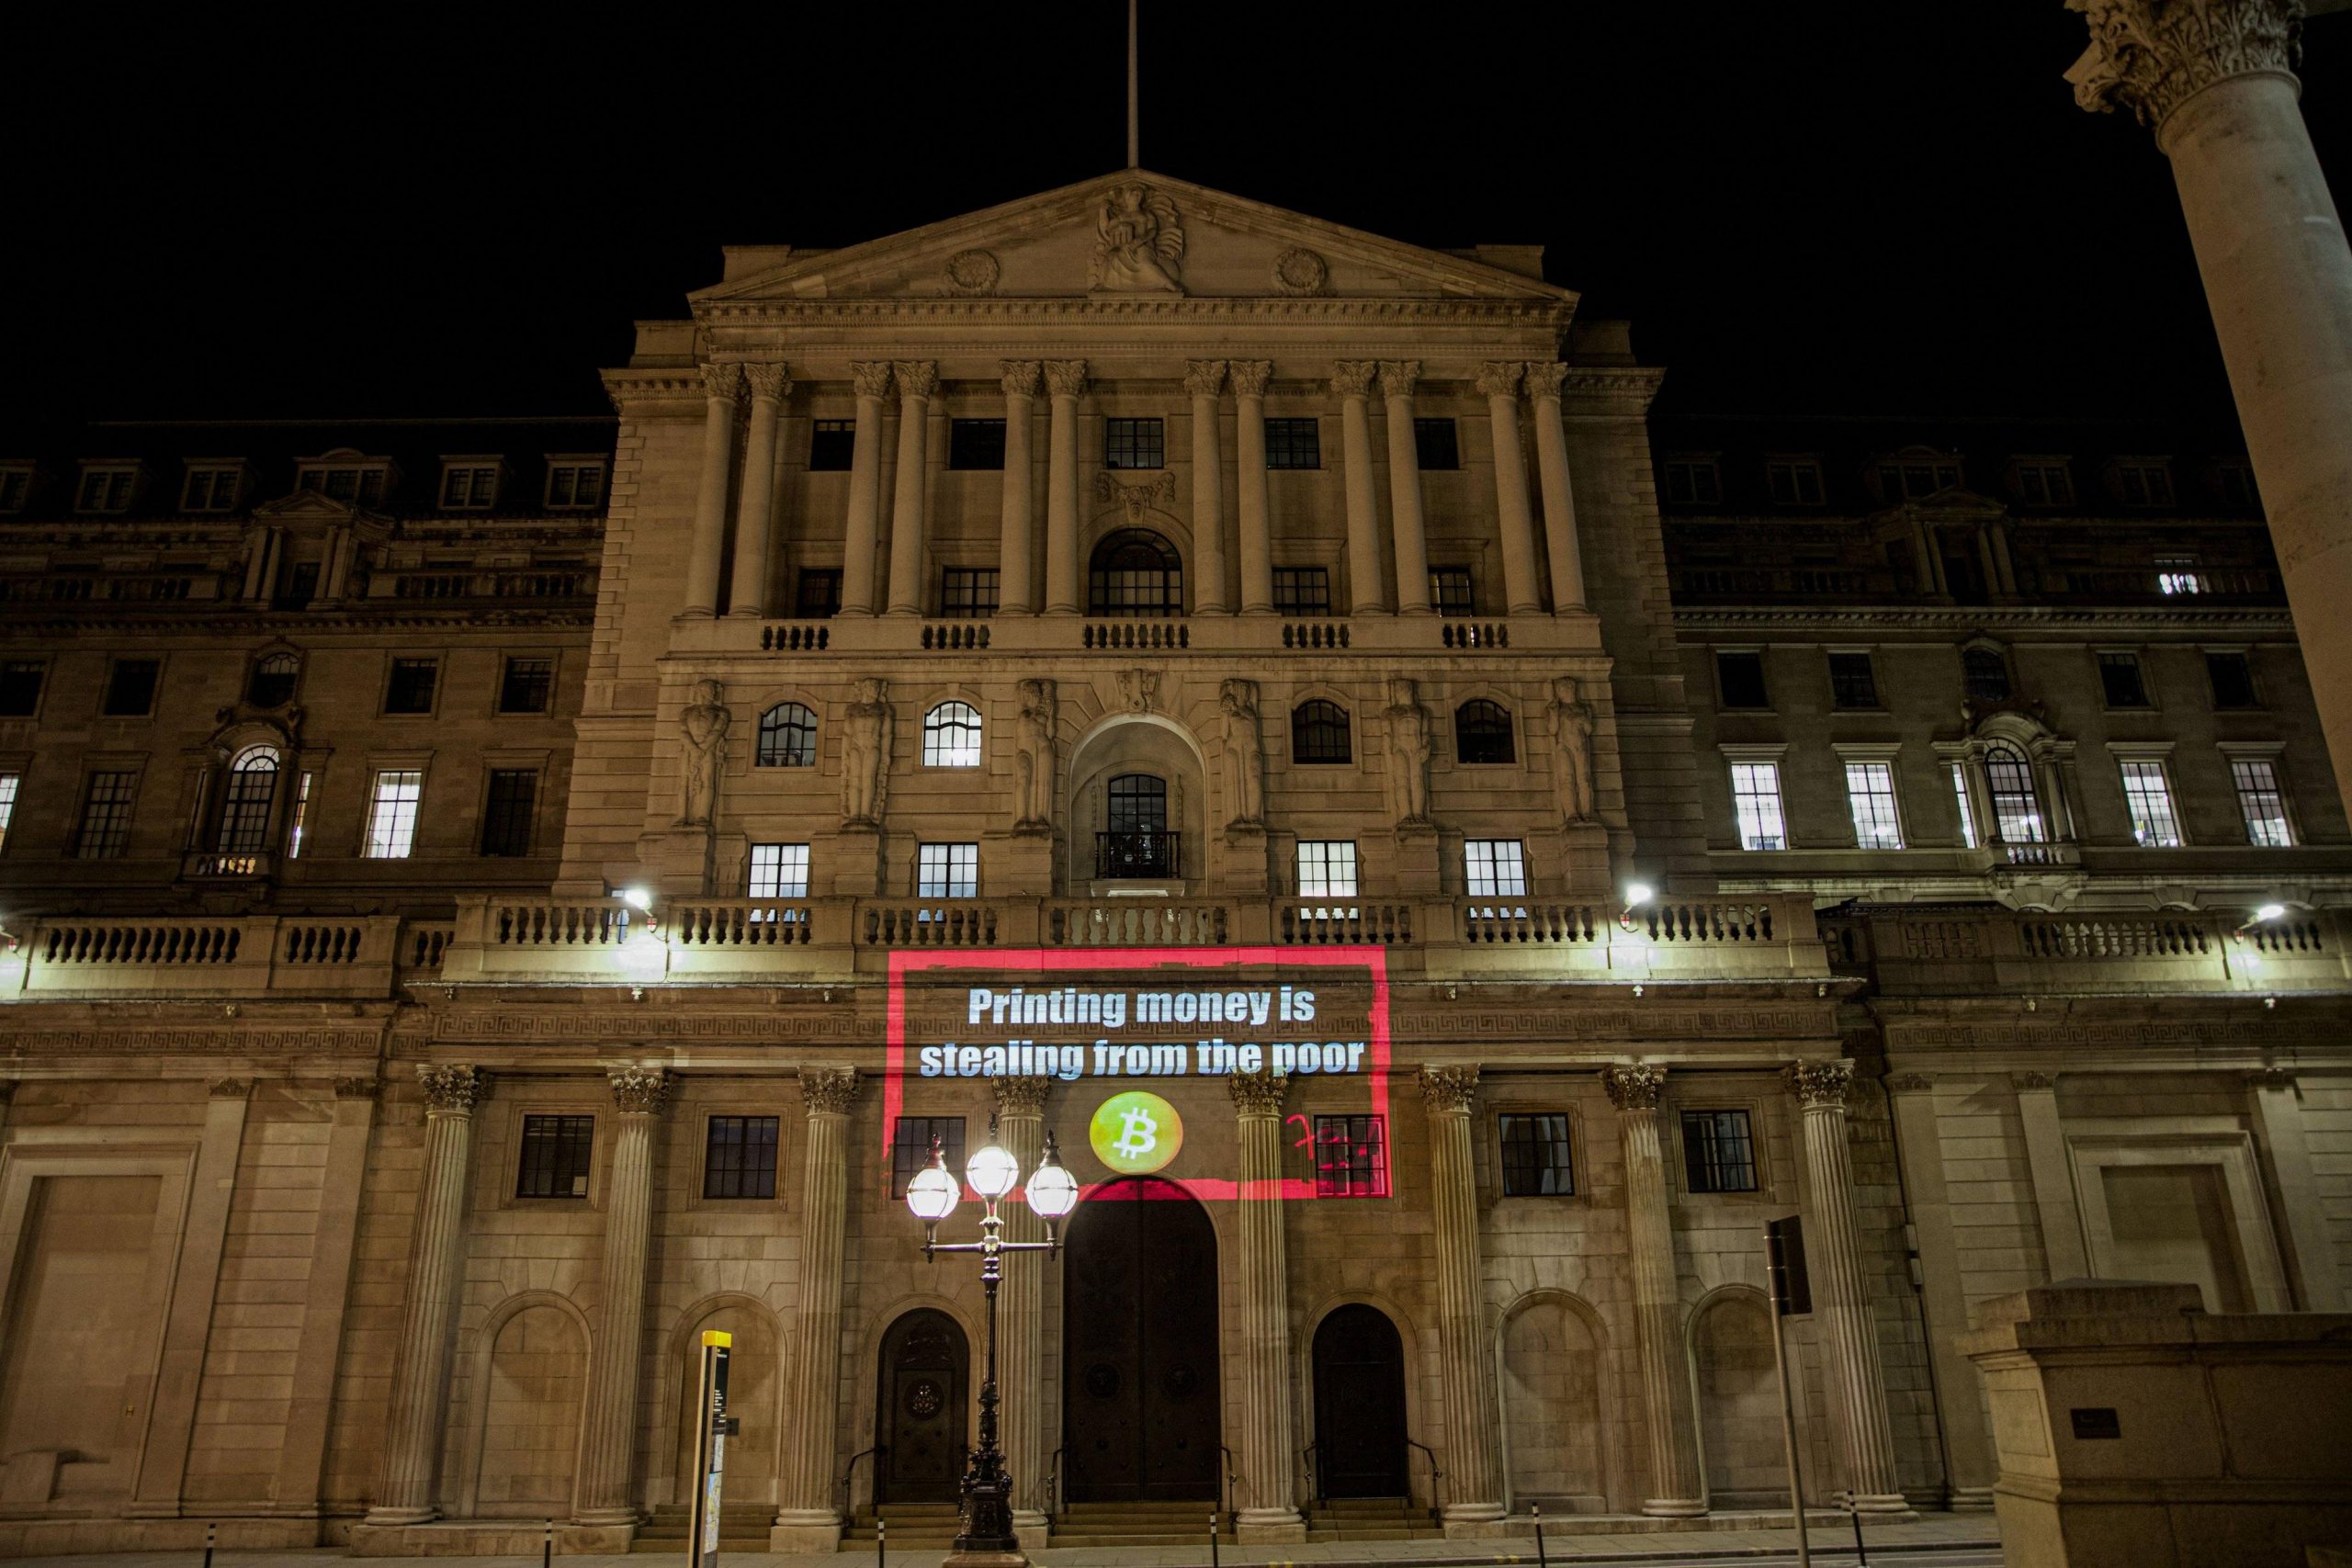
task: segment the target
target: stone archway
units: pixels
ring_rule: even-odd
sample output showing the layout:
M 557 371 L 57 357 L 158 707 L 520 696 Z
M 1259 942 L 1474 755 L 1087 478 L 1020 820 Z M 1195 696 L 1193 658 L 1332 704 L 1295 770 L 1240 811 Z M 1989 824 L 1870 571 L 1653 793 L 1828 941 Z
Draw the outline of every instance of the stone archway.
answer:
M 1208 812 L 1202 753 L 1196 740 L 1171 721 L 1154 714 L 1118 714 L 1097 723 L 1071 750 L 1069 776 L 1069 879 L 1073 894 L 1107 883 L 1181 889 L 1183 883 L 1206 875 L 1205 829 Z M 1139 841 L 1120 809 L 1119 792 L 1136 793 L 1138 779 L 1156 784 L 1161 813 L 1154 839 Z
M 1317 1325 L 1311 1351 L 1315 1395 L 1315 1474 L 1317 1495 L 1324 1498 L 1404 1497 L 1409 1491 L 1403 1342 L 1393 1322 L 1376 1307 L 1357 1302 L 1337 1307 Z

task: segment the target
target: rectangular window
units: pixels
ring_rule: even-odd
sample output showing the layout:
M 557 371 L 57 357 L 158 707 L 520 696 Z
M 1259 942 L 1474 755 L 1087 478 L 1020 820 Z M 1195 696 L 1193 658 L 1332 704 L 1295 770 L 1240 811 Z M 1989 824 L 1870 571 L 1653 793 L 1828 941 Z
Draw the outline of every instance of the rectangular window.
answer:
M 130 468 L 86 468 L 83 472 L 76 498 L 76 511 L 86 513 L 119 513 L 129 510 L 137 470 Z
M 841 419 L 821 419 L 812 421 L 808 467 L 812 471 L 849 471 L 853 466 L 854 451 L 854 421 Z
M 33 716 L 38 711 L 46 674 L 46 661 L 40 660 L 11 660 L 0 663 L 0 716 Z
M 1375 1198 L 1388 1196 L 1388 1168 L 1384 1115 L 1317 1115 L 1314 1122 L 1314 1139 L 1316 1195 L 1319 1198 Z
M 585 1199 L 588 1193 L 594 1121 L 592 1115 L 525 1115 L 515 1196 L 521 1198 Z
M 369 858 L 406 858 L 412 852 L 421 796 L 422 770 L 383 770 L 374 774 L 365 853 Z
M 1455 421 L 1449 417 L 1417 417 L 1413 422 L 1418 468 L 1424 471 L 1457 471 L 1461 466 Z
M 1325 615 L 1330 614 L 1330 604 L 1328 569 L 1320 567 L 1278 567 L 1273 570 L 1274 602 L 1278 613 L 1299 615 Z
M 437 680 L 438 661 L 432 658 L 395 658 L 391 660 L 383 710 L 388 715 L 424 715 L 433 712 Z
M 2138 708 L 2149 705 L 2138 656 L 2130 652 L 2103 652 L 2097 655 L 2105 705 L 2110 708 Z
M 449 464 L 445 466 L 440 501 L 443 509 L 453 511 L 487 511 L 494 505 L 498 491 L 499 468 L 496 464 Z
M 2223 506 L 2234 511 L 2250 511 L 2258 509 L 2258 493 L 2251 466 L 2245 462 L 2223 461 L 2216 468 L 2216 483 Z
M 2160 593 L 2166 595 L 2201 594 L 2210 591 L 2210 584 L 2198 558 L 2193 556 L 2157 557 L 2155 564 L 2156 582 Z
M 893 1156 L 892 1197 L 902 1200 L 912 1178 L 933 1162 L 934 1143 L 947 1168 L 961 1184 L 966 1162 L 964 1118 L 958 1117 L 928 1117 L 900 1116 L 896 1122 L 892 1145 Z
M 2156 508 L 2171 506 L 2174 499 L 2167 459 L 2128 459 L 2119 461 L 2116 467 L 2117 490 L 2125 506 Z
M 1776 851 L 1787 848 L 1776 762 L 1734 762 L 1731 772 L 1741 848 L 1752 851 Z
M 4 848 L 21 783 L 20 775 L 14 773 L 0 774 L 0 848 Z
M 2233 759 L 2230 764 L 2249 844 L 2264 847 L 2289 847 L 2294 842 L 2275 762 L 2267 759 Z
M 951 419 L 948 466 L 951 469 L 1001 470 L 1005 465 L 1006 421 L 1001 418 L 986 419 Z
M 1524 897 L 1528 893 L 1522 844 L 1521 840 L 1471 840 L 1464 842 L 1465 887 L 1469 897 Z
M 755 843 L 751 845 L 747 893 L 748 897 L 763 899 L 797 899 L 808 897 L 809 847 L 807 843 Z
M 241 487 L 242 471 L 237 466 L 220 467 L 190 467 L 187 472 L 182 501 L 183 511 L 194 513 L 228 512 L 236 506 Z
M 2143 847 L 2180 847 L 2182 840 L 2164 765 L 2155 760 L 2132 760 L 2120 762 L 2125 794 L 2136 841 Z
M 288 860 L 300 858 L 305 846 L 308 810 L 311 796 L 314 774 L 306 771 L 299 774 L 291 807 L 287 852 Z
M 555 662 L 551 658 L 510 658 L 505 659 L 498 710 L 503 714 L 545 714 L 550 710 Z
M 2019 458 L 2016 466 L 2018 497 L 2023 505 L 2030 507 L 2061 507 L 2072 505 L 2074 500 L 2069 468 L 2064 459 L 2034 459 Z
M 91 773 L 86 782 L 74 852 L 76 858 L 96 859 L 121 857 L 127 846 L 137 783 L 137 773 L 126 770 Z
M 993 615 L 999 608 L 1001 568 L 950 567 L 943 569 L 939 613 L 943 618 L 983 618 Z
M 318 467 L 305 468 L 299 472 L 298 488 L 324 494 L 333 499 L 374 508 L 383 501 L 388 475 L 382 467 Z
M 12 514 L 21 512 L 28 501 L 33 474 L 31 469 L 22 467 L 0 468 L 0 514 Z
M 1474 588 L 1471 569 L 1464 566 L 1439 566 L 1430 570 L 1430 595 L 1432 605 L 1441 615 L 1469 616 L 1476 614 Z
M 1977 848 L 1980 842 L 1973 807 L 1968 787 L 1964 763 L 1954 762 L 1950 766 L 1955 794 L 1957 811 L 1963 846 L 1970 849 Z
M 971 898 L 977 897 L 978 843 L 923 843 L 919 845 L 916 896 L 928 898 Z
M 1264 422 L 1266 465 L 1269 469 L 1317 469 L 1321 467 L 1319 446 L 1319 422 L 1312 418 L 1267 418 Z
M 772 1116 L 714 1115 L 707 1119 L 703 1194 L 706 1199 L 774 1199 L 775 1191 L 779 1118 Z
M 1352 898 L 1358 895 L 1357 845 L 1351 840 L 1300 840 L 1296 847 L 1297 888 L 1300 898 Z
M 160 672 L 160 660 L 153 659 L 116 659 L 111 668 L 101 710 L 106 716 L 145 716 L 153 711 Z
M 1889 502 L 1923 499 L 1942 491 L 1957 487 L 1961 481 L 1961 469 L 1957 461 L 1923 461 L 1912 460 L 1883 464 L 1879 470 L 1882 495 Z
M 2242 652 L 2215 652 L 2205 655 L 2214 707 L 2227 709 L 2247 709 L 2260 706 L 2252 673 L 2249 656 Z
M 1666 462 L 1663 468 L 1667 499 L 1669 503 L 1690 505 L 1713 505 L 1721 502 L 1722 493 L 1718 466 L 1713 459 L 1678 459 Z
M 524 857 L 531 852 L 538 776 L 536 770 L 494 769 L 489 774 L 481 852 L 487 856 Z
M 1890 762 L 1848 762 L 1844 768 L 1858 848 L 1866 849 L 1901 850 L 1904 846 Z
M 837 614 L 840 604 L 842 572 L 838 569 L 803 569 L 797 579 L 795 615 L 801 618 L 828 618 Z
M 1833 652 L 1827 655 L 1834 706 L 1839 709 L 1878 709 L 1882 705 L 1876 689 L 1872 657 L 1868 652 Z
M 1503 1196 L 1566 1196 L 1574 1193 L 1568 1116 L 1561 1113 L 1506 1114 L 1499 1117 Z
M 1719 652 L 1715 659 L 1721 705 L 1728 709 L 1764 709 L 1770 706 L 1762 654 L 1756 652 Z
M 1818 506 L 1824 498 L 1822 472 L 1819 462 L 1810 458 L 1770 460 L 1766 466 L 1769 491 L 1775 503 L 1782 505 Z
M 592 510 L 602 502 L 604 491 L 605 468 L 603 462 L 582 463 L 556 462 L 548 468 L 546 503 L 548 510 Z
M 1104 467 L 1113 469 L 1159 469 L 1165 467 L 1164 430 L 1161 418 L 1106 418 L 1103 422 L 1104 442 Z
M 1680 1115 L 1688 1190 L 1694 1193 L 1746 1192 L 1758 1190 L 1758 1177 L 1748 1112 L 1742 1111 L 1686 1111 Z

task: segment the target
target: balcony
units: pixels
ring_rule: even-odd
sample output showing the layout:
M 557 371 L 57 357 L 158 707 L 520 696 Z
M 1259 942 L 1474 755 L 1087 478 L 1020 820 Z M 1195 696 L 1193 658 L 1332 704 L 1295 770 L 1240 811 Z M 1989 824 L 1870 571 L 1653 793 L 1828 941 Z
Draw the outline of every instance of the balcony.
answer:
M 1182 834 L 1163 831 L 1097 832 L 1094 876 L 1096 880 L 1174 880 L 1182 877 Z
M 1881 991 L 1890 995 L 2089 994 L 2342 990 L 2351 977 L 2335 910 L 2298 910 L 2276 920 L 2243 927 L 2230 915 L 2201 911 L 2089 911 L 2058 914 L 1884 908 L 1853 915 L 1823 914 L 1818 922 L 1831 968 L 1836 974 L 1874 976 Z
M 672 627 L 672 651 L 685 654 L 809 658 L 944 650 L 994 655 L 1078 654 L 1132 656 L 1327 655 L 1330 653 L 1600 654 L 1598 620 L 1583 615 L 1313 616 L 1241 614 L 1156 618 L 1110 618 L 1065 614 L 944 620 L 910 615 L 765 620 L 728 616 L 680 621 Z

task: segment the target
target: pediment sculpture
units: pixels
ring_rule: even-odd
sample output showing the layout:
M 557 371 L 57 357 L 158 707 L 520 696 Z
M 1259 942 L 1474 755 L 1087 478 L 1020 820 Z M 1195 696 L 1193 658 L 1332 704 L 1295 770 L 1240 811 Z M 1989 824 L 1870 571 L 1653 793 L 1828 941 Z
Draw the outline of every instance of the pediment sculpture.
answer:
M 1171 197 L 1139 182 L 1114 186 L 1105 192 L 1097 220 L 1098 238 L 1090 270 L 1090 289 L 1102 293 L 1183 293 L 1179 277 L 1185 243 L 1177 209 Z

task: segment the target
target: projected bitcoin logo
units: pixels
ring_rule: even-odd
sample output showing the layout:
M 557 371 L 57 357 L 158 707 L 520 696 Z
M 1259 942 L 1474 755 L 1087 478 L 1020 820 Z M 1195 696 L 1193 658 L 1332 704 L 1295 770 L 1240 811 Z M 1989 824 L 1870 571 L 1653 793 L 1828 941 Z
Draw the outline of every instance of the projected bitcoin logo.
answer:
M 1098 1157 L 1113 1170 L 1128 1175 L 1148 1174 L 1162 1169 L 1173 1160 L 1182 1145 L 1182 1124 L 1173 1106 L 1158 1095 L 1137 1089 L 1113 1096 L 1095 1111 L 1090 1124 L 1090 1142 Z

